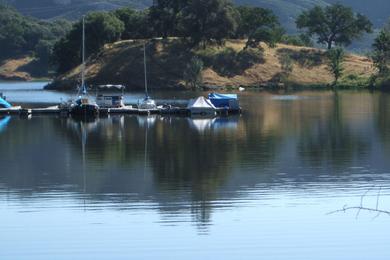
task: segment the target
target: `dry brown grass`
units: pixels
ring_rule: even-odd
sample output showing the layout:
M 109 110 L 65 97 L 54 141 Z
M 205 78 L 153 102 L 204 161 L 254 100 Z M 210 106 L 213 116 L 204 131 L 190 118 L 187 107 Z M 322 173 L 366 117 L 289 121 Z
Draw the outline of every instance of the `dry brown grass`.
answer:
M 0 79 L 9 80 L 30 80 L 32 79 L 31 74 L 27 72 L 20 69 L 28 64 L 34 60 L 30 57 L 21 57 L 21 58 L 5 60 L 0 66 Z
M 220 74 L 214 65 L 205 67 L 203 73 L 203 80 L 205 85 L 219 86 L 223 87 L 232 86 L 259 86 L 269 84 L 283 71 L 279 60 L 283 53 L 288 53 L 293 59 L 293 70 L 288 78 L 288 82 L 301 85 L 325 85 L 332 82 L 333 78 L 326 66 L 326 56 L 323 50 L 312 48 L 292 46 L 280 44 L 274 48 L 270 48 L 263 43 L 259 49 L 263 49 L 263 61 L 252 65 L 236 74 L 227 76 Z M 101 53 L 87 61 L 87 79 L 90 84 L 103 84 L 108 83 L 125 84 L 134 89 L 143 87 L 143 67 L 142 42 L 130 40 L 107 45 Z M 168 88 L 183 84 L 183 71 L 190 57 L 206 50 L 198 49 L 189 51 L 181 46 L 179 40 L 170 40 L 168 44 L 161 41 L 156 41 L 152 49 L 148 51 L 148 79 L 152 88 Z M 374 71 L 371 60 L 363 56 L 347 55 L 344 64 L 346 75 L 351 74 L 369 77 Z M 246 42 L 242 40 L 228 40 L 223 47 L 214 46 L 207 49 L 213 55 L 230 48 L 237 52 L 241 52 Z M 80 73 L 80 68 L 78 67 L 59 78 L 58 85 L 63 80 L 68 82 L 78 80 Z

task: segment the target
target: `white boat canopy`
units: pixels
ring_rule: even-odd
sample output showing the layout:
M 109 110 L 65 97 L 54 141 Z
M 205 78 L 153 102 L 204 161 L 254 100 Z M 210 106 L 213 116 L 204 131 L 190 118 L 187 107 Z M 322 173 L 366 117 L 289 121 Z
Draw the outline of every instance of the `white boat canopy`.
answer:
M 212 102 L 202 96 L 195 99 L 191 99 L 186 108 L 190 110 L 191 114 L 198 114 L 202 115 L 211 114 L 215 114 L 216 110 L 216 107 L 211 103 Z
M 97 88 L 100 89 L 108 89 L 106 90 L 111 89 L 124 90 L 126 87 L 123 85 L 117 85 L 107 84 L 105 85 L 98 85 Z

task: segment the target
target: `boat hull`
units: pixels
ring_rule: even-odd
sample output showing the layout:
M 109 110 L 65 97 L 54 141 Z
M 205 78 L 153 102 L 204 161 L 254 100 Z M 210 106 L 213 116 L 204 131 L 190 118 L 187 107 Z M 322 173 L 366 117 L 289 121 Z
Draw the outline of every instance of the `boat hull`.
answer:
M 148 96 L 147 98 L 145 98 L 140 104 L 139 102 L 138 108 L 144 110 L 150 110 L 157 109 L 157 106 L 154 100 L 149 98 Z
M 99 108 L 97 105 L 91 104 L 79 104 L 81 105 L 76 105 L 71 108 L 70 113 L 71 115 L 80 116 L 97 116 L 99 113 Z

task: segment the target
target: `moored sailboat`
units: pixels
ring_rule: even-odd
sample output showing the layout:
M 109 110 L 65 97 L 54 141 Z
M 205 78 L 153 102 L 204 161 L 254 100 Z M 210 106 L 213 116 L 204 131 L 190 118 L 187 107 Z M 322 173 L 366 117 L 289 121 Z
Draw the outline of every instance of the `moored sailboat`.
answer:
M 156 103 L 148 94 L 147 72 L 146 61 L 146 46 L 144 43 L 144 78 L 145 94 L 145 98 L 139 102 L 138 107 L 139 109 L 150 110 L 157 109 L 157 107 Z
M 83 16 L 82 23 L 82 54 L 81 77 L 81 85 L 78 92 L 78 97 L 75 101 L 71 102 L 70 109 L 70 114 L 78 116 L 96 116 L 99 112 L 99 108 L 96 102 L 92 101 L 88 95 L 87 88 L 85 81 L 85 19 Z

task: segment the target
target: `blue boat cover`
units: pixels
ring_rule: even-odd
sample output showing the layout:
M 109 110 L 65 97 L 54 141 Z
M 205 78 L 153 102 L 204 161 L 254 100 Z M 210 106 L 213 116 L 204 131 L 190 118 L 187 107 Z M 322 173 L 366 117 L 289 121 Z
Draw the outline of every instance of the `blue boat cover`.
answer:
M 237 94 L 226 94 L 210 93 L 208 96 L 208 97 L 212 104 L 216 107 L 230 107 L 230 102 L 231 100 L 235 100 L 236 102 L 234 103 L 238 103 L 238 98 Z
M 209 99 L 238 99 L 238 98 L 237 94 L 221 94 L 215 93 L 211 93 L 208 95 Z
M 0 108 L 8 108 L 12 107 L 11 104 L 10 105 L 7 101 L 0 97 Z

